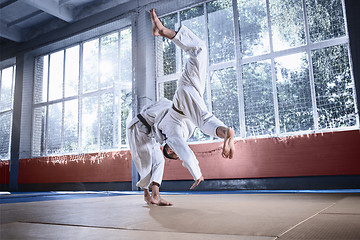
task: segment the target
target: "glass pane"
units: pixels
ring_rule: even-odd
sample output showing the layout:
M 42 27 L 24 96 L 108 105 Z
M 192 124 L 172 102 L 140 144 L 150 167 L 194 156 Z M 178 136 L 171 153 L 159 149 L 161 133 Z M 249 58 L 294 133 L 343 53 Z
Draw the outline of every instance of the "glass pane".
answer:
M 160 99 L 162 98 L 166 98 L 172 101 L 173 99 L 173 97 L 177 88 L 177 80 L 172 80 L 174 81 L 170 81 L 162 83 L 159 84 L 159 95 Z
M 71 48 L 67 49 L 66 48 L 65 57 L 65 97 L 75 96 L 78 95 L 79 72 L 79 45 L 77 45 Z
M 234 68 L 228 68 L 226 69 L 218 70 L 211 73 L 210 77 L 211 87 L 212 108 L 213 114 L 222 121 L 223 121 L 225 125 L 234 129 L 237 136 L 240 134 L 239 113 L 238 97 L 237 84 L 236 72 Z
M 100 148 L 101 150 L 113 148 L 114 144 L 114 139 L 113 139 L 116 134 L 116 132 L 114 136 L 114 127 L 113 129 L 115 118 L 118 117 L 114 115 L 114 97 L 112 93 L 106 93 L 101 95 L 100 110 Z
M 34 103 L 46 102 L 47 100 L 47 95 L 48 75 L 48 63 L 49 57 L 47 54 L 46 56 L 40 57 L 35 60 L 35 69 L 34 90 Z
M 58 99 L 62 98 L 63 94 L 63 77 L 64 57 L 64 50 L 57 52 L 50 55 L 49 79 L 49 101 Z
M 194 7 L 180 12 L 180 16 L 181 24 L 186 26 L 196 35 L 202 40 L 204 41 L 206 40 L 205 29 L 205 23 L 204 10 L 203 5 L 199 5 L 201 6 Z M 184 66 L 186 61 L 188 57 L 188 55 L 184 53 L 183 49 L 182 52 L 182 65 Z
M 76 151 L 77 151 L 78 147 L 78 101 L 76 98 L 75 100 L 67 101 L 64 104 L 64 152 L 69 153 Z
M 131 28 L 129 28 L 122 31 L 121 30 L 120 41 L 120 73 L 121 73 L 119 77 L 120 77 L 121 87 L 127 89 L 131 91 L 132 85 L 132 41 Z
M 156 37 L 157 58 L 158 72 L 158 76 L 161 76 L 176 73 L 177 69 L 176 62 L 176 45 L 170 40 L 166 38 L 162 37 Z M 161 22 L 162 22 L 164 26 L 170 29 L 177 30 L 176 28 L 177 22 L 177 14 L 174 14 L 161 18 Z
M 245 58 L 246 57 L 260 55 L 269 52 L 269 33 L 268 26 L 266 5 L 266 1 L 252 0 L 238 0 L 239 21 L 240 31 L 240 42 L 241 52 Z
M 12 115 L 12 111 L 4 113 L 0 113 L 0 160 L 9 160 L 10 158 L 10 145 L 11 135 Z
M 318 41 L 330 39 L 342 36 L 345 36 L 346 32 L 345 29 L 344 16 L 342 6 L 342 0 L 330 0 L 326 1 L 310 0 L 306 0 L 306 4 L 308 20 L 310 34 L 310 38 L 312 42 L 318 42 Z
M 61 135 L 62 131 L 62 103 L 55 103 L 57 104 L 53 104 L 49 105 L 48 112 L 49 110 L 48 117 L 48 124 L 47 145 L 48 154 L 57 154 L 61 152 L 62 140 L 61 141 L 62 137 Z
M 340 45 L 312 51 L 312 58 L 314 73 L 314 77 L 316 96 L 317 108 L 319 120 L 319 128 L 334 128 L 352 126 L 356 126 L 356 114 L 353 95 L 353 82 L 351 78 L 348 53 L 348 49 L 346 45 Z
M 180 16 L 181 24 L 186 26 L 193 32 L 201 39 L 205 41 L 206 37 L 205 36 L 205 23 L 204 10 L 203 5 L 200 5 L 180 12 Z
M 13 97 L 13 84 L 14 80 L 13 76 L 14 68 L 12 67 L 8 67 L 10 68 L 6 68 L 1 71 L 1 86 L 0 91 L 1 89 L 0 96 L 0 111 L 4 110 L 8 110 L 12 109 Z
M 304 52 L 283 57 L 275 58 L 276 71 L 277 87 L 280 127 L 281 132 L 293 132 L 303 130 L 310 130 L 314 127 L 311 95 L 307 55 Z
M 119 137 L 121 140 L 121 144 L 127 144 L 126 131 L 126 123 L 131 120 L 132 98 L 132 46 L 131 27 L 122 31 L 121 32 L 120 53 L 121 53 L 120 57 L 121 65 L 120 63 L 121 79 L 121 93 L 120 98 L 116 95 L 115 102 L 115 110 L 114 115 L 119 116 L 119 106 L 121 113 L 121 122 L 119 125 L 119 120 L 120 119 L 116 118 L 115 127 L 115 140 L 114 146 L 118 146 L 119 142 Z M 122 129 L 119 131 L 119 127 Z
M 118 80 L 118 65 L 119 43 L 119 33 L 117 32 L 108 35 L 101 38 L 101 54 L 100 59 L 101 57 L 100 68 L 100 83 L 102 88 L 112 87 L 115 81 Z
M 83 152 L 95 152 L 99 150 L 98 143 L 98 97 L 96 96 L 92 96 L 90 97 L 86 97 L 83 99 L 82 112 L 82 125 L 81 123 L 82 131 L 82 148 Z
M 301 0 L 290 0 L 286 1 L 280 0 L 270 0 L 270 14 L 272 26 L 272 32 L 274 51 L 281 50 L 305 44 L 304 14 Z
M 83 75 L 82 79 L 83 83 L 83 91 L 86 92 L 93 91 L 98 89 L 98 80 L 99 50 L 99 41 L 100 40 L 97 39 L 90 41 L 84 43 L 83 48 Z
M 247 64 L 242 66 L 243 76 L 244 97 L 245 113 L 246 136 L 254 136 L 272 134 L 275 132 L 275 119 L 273 97 L 271 69 L 271 65 L 270 61 L 264 61 L 262 62 Z
M 218 0 L 207 3 L 208 18 L 209 40 L 209 54 L 210 64 L 219 63 L 228 61 L 233 60 L 235 56 L 234 35 L 233 13 L 232 8 L 232 1 L 228 0 L 222 1 Z
M 46 154 L 45 150 L 46 122 L 46 106 L 42 107 L 34 108 L 33 117 L 32 139 L 32 156 L 45 156 Z

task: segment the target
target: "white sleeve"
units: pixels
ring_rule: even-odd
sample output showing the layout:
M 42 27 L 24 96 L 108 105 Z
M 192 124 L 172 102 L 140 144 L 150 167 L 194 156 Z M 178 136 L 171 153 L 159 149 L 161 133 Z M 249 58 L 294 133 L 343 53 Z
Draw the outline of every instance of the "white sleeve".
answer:
M 183 138 L 177 137 L 171 137 L 167 138 L 166 142 L 178 156 L 183 162 L 183 166 L 188 169 L 194 180 L 195 180 L 199 179 L 202 175 L 199 165 L 199 163 L 195 155 Z

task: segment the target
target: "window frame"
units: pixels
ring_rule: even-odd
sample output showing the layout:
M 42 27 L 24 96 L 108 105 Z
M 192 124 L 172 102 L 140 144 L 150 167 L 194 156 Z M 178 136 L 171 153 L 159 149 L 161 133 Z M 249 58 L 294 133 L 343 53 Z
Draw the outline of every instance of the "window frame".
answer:
M 303 20 L 305 35 L 305 44 L 281 50 L 274 50 L 272 26 L 269 1 L 272 0 L 266 0 L 266 16 L 269 29 L 269 39 L 270 49 L 268 53 L 243 58 L 240 47 L 240 31 L 238 4 L 238 0 L 232 0 L 232 12 L 235 49 L 235 59 L 230 61 L 214 64 L 210 64 L 210 58 L 208 64 L 206 103 L 209 111 L 212 111 L 210 80 L 210 73 L 214 71 L 220 70 L 232 67 L 236 70 L 237 76 L 240 131 L 239 137 L 244 138 L 284 137 L 296 135 L 304 135 L 319 132 L 329 132 L 359 129 L 359 115 L 357 114 L 358 108 L 356 99 L 360 96 L 356 96 L 354 76 L 353 75 L 353 67 L 351 59 L 345 4 L 344 0 L 341 0 L 345 31 L 345 35 L 325 40 L 314 42 L 310 40 L 310 30 L 308 19 L 308 14 L 306 4 L 306 0 L 301 0 L 304 20 Z M 327 128 L 319 128 L 318 111 L 316 99 L 315 87 L 312 60 L 312 51 L 338 45 L 346 45 L 348 53 L 349 64 L 351 80 L 352 95 L 356 118 L 356 125 L 347 127 Z M 299 53 L 305 53 L 308 59 L 308 64 L 312 109 L 312 113 L 314 125 L 312 130 L 304 130 L 288 132 L 281 132 L 280 127 L 279 108 L 276 83 L 275 66 L 275 58 L 287 56 Z M 242 72 L 242 67 L 246 64 L 261 62 L 260 61 L 271 60 L 271 70 L 275 117 L 275 134 L 264 134 L 252 136 L 246 136 L 244 96 Z M 182 66 L 180 49 L 176 46 L 176 72 L 168 75 L 161 75 L 158 73 L 159 65 L 159 61 L 156 61 L 156 98 L 160 99 L 160 84 L 180 79 Z M 176 29 L 181 25 L 180 12 L 190 9 L 194 7 L 202 6 L 204 10 L 204 14 L 205 22 L 204 27 L 207 46 L 209 46 L 208 39 L 209 30 L 208 29 L 208 16 L 206 4 L 214 0 L 207 0 L 196 3 L 159 15 L 160 19 L 170 15 L 177 14 Z M 156 41 L 155 56 L 159 56 L 159 50 Z
M 83 47 L 85 43 L 96 39 L 101 44 L 102 37 L 117 33 L 118 38 L 117 43 L 118 50 L 117 57 L 118 61 L 116 71 L 120 71 L 121 32 L 130 29 L 131 54 L 133 51 L 133 43 L 134 31 L 132 21 L 128 19 L 121 19 L 77 35 L 56 43 L 48 45 L 31 52 L 34 59 L 34 69 L 36 69 L 36 59 L 41 57 L 48 56 L 47 85 L 47 95 L 46 100 L 39 102 L 35 102 L 35 91 L 33 87 L 32 93 L 33 99 L 31 105 L 31 121 L 34 122 L 35 109 L 46 107 L 45 123 L 44 138 L 48 137 L 49 106 L 56 104 L 61 103 L 62 107 L 61 116 L 61 146 L 59 152 L 53 153 L 48 148 L 48 140 L 44 140 L 44 149 L 39 155 L 34 153 L 34 126 L 32 122 L 31 127 L 31 132 L 30 147 L 31 157 L 39 157 L 61 155 L 78 154 L 114 150 L 120 148 L 128 148 L 128 145 L 121 142 L 121 111 L 119 111 L 118 135 L 120 135 L 115 147 L 105 149 L 101 149 L 100 137 L 100 102 L 97 102 L 98 113 L 97 132 L 97 150 L 93 151 L 84 151 L 82 144 L 82 107 L 84 98 L 94 96 L 100 101 L 102 95 L 108 93 L 113 93 L 113 103 L 116 97 L 121 98 L 121 83 L 113 82 L 112 86 L 104 88 L 100 87 L 93 91 L 83 92 Z M 79 72 L 77 81 L 78 87 L 76 95 L 70 96 L 65 96 L 65 78 L 66 50 L 79 45 Z M 78 116 L 77 129 L 77 150 L 71 151 L 66 151 L 64 143 L 65 143 L 64 132 L 65 104 L 73 100 L 77 100 L 77 112 Z M 50 80 L 49 76 L 50 62 L 50 55 L 60 51 L 64 51 L 63 62 L 62 91 L 61 98 L 53 100 L 49 100 L 49 86 Z M 97 76 L 98 85 L 100 85 L 100 73 Z M 36 73 L 34 70 L 34 84 L 36 80 Z M 100 58 L 100 45 L 99 48 L 98 61 Z M 116 126 L 112 124 L 113 132 Z

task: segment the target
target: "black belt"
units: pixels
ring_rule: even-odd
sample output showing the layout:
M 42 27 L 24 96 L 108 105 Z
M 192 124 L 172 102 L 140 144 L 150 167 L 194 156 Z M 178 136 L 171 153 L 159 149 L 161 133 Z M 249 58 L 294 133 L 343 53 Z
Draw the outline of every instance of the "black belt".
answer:
M 148 131 L 149 134 L 151 131 L 151 127 L 148 123 L 143 117 L 141 114 L 138 114 L 137 117 L 140 121 L 141 122 L 145 125 Z
M 172 107 L 173 111 L 174 110 L 178 113 L 182 115 L 185 115 L 182 111 L 178 110 L 173 104 Z

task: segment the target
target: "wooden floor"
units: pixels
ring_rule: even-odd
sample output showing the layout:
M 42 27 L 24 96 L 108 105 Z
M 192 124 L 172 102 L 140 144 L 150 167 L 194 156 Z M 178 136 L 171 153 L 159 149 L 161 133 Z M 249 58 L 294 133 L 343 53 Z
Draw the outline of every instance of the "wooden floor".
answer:
M 171 207 L 148 206 L 144 203 L 141 193 L 103 192 L 90 192 L 70 193 L 58 192 L 54 193 L 0 194 L 1 226 L 0 239 L 100 239 L 192 239 L 209 239 L 213 240 L 242 239 L 248 240 L 293 239 L 334 239 L 338 240 L 353 239 L 360 239 L 360 193 L 243 193 L 239 192 L 229 193 L 170 193 L 162 195 L 165 199 L 170 201 L 175 205 Z

